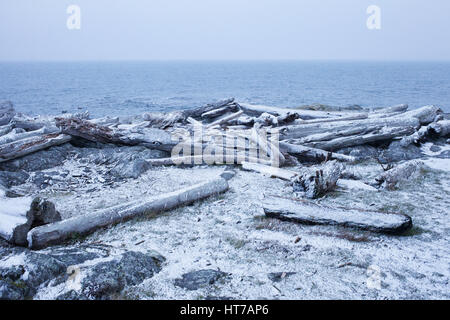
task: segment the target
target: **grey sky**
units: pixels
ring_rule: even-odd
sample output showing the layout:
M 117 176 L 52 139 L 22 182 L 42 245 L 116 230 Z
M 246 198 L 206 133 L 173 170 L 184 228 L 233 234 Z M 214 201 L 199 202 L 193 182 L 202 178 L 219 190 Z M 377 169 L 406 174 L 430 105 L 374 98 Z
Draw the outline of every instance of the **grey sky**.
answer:
M 296 59 L 430 60 L 450 60 L 450 1 L 445 0 L 222 0 L 23 0 L 0 0 L 0 60 L 84 60 L 211 59 L 217 60 Z M 366 26 L 366 8 L 373 3 L 381 8 L 381 30 L 368 30 Z M 66 10 L 71 3 L 81 7 L 81 30 L 68 30 L 66 26 L 67 15 Z

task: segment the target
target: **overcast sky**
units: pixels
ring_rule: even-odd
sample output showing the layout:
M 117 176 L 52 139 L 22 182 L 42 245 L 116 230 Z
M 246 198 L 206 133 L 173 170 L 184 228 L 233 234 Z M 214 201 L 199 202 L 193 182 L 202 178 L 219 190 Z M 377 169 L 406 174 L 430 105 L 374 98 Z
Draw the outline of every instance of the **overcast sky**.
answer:
M 0 0 L 0 60 L 169 60 L 173 59 L 218 60 L 304 59 L 412 60 L 450 60 L 450 0 L 220 0 Z M 70 4 L 77 4 L 81 9 L 81 30 L 69 30 L 65 24 L 69 15 L 65 12 Z M 381 30 L 369 30 L 366 25 L 368 5 L 374 5 L 381 7 Z

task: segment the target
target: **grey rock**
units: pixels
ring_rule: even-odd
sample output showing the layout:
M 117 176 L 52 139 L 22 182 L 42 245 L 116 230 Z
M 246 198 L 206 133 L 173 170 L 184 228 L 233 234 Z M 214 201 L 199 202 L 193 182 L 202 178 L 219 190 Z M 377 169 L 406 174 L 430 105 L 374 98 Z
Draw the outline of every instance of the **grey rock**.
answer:
M 204 270 L 194 271 L 182 275 L 183 278 L 175 279 L 175 285 L 184 288 L 188 290 L 197 290 L 200 288 L 213 284 L 218 280 L 228 275 L 228 274 L 223 272 L 210 269 L 206 269 Z
M 6 187 L 7 188 L 11 188 L 9 187 L 20 185 L 24 183 L 28 180 L 29 176 L 28 172 L 22 171 L 13 172 L 9 171 L 0 171 L 0 184 Z
M 25 294 L 21 284 L 16 282 L 5 280 L 0 279 L 0 300 L 20 300 L 24 299 Z
M 436 145 L 432 145 L 430 148 L 430 151 L 435 152 L 439 152 L 441 149 L 442 148 Z
M 397 162 L 405 160 L 411 160 L 420 158 L 424 157 L 419 147 L 415 146 L 416 145 L 411 144 L 405 147 L 402 146 L 400 141 L 393 141 L 386 150 L 383 151 L 380 157 L 380 161 L 384 163 Z
M 228 181 L 232 179 L 235 175 L 237 173 L 233 170 L 227 170 L 229 169 L 225 170 L 223 173 L 222 172 L 220 176 L 226 180 Z
M 58 276 L 66 271 L 66 266 L 61 262 L 47 255 L 38 253 L 22 248 L 9 248 L 3 253 L 4 255 L 8 253 L 12 256 L 25 255 L 23 265 L 18 265 L 8 268 L 0 268 L 0 278 L 3 282 L 2 296 L 15 296 L 15 299 L 23 299 L 34 296 L 39 286 Z
M 0 102 L 0 126 L 5 125 L 9 123 L 16 113 L 14 109 L 13 104 L 9 101 L 3 101 L 5 102 Z
M 149 170 L 151 166 L 149 163 L 142 159 L 137 159 L 130 162 L 131 161 L 124 161 L 114 168 L 112 169 L 111 173 L 116 176 L 122 178 L 126 178 L 124 179 L 131 178 L 135 179 L 137 178 L 148 170 Z
M 274 282 L 280 282 L 285 278 L 295 274 L 295 272 L 277 272 L 275 273 L 269 273 L 268 276 L 269 279 Z
M 68 247 L 58 247 L 49 249 L 47 254 L 52 257 L 62 262 L 67 266 L 72 266 L 84 263 L 84 262 L 109 256 L 109 251 L 107 248 L 103 248 L 99 246 L 83 246 L 82 248 Z
M 74 147 L 67 143 L 60 146 L 55 146 L 48 149 L 36 152 L 17 159 L 11 160 L 0 164 L 0 170 L 11 171 L 15 172 L 20 170 L 24 170 L 30 172 L 44 170 L 55 167 L 61 165 L 64 160 L 68 157 L 70 153 L 74 151 Z
M 133 286 L 139 284 L 148 278 L 150 278 L 161 270 L 161 264 L 164 259 L 162 256 L 153 254 L 146 254 L 139 252 L 129 251 L 117 258 L 110 261 L 100 263 L 91 268 L 81 283 L 82 287 L 81 291 L 83 295 L 97 299 L 109 299 L 120 293 L 125 286 Z

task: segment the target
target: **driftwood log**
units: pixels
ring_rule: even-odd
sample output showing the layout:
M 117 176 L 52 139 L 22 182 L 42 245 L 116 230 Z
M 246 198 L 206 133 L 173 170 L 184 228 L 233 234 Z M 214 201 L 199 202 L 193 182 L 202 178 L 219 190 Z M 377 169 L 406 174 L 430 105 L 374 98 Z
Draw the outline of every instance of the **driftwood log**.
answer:
M 308 147 L 300 145 L 291 144 L 286 142 L 280 142 L 280 151 L 293 155 L 302 160 L 312 162 L 321 162 L 329 160 L 336 160 L 348 162 L 354 162 L 357 160 L 355 157 L 341 154 L 337 153 L 334 153 L 319 149 L 315 148 Z
M 56 125 L 60 128 L 62 132 L 72 136 L 80 137 L 93 142 L 109 143 L 123 145 L 131 145 L 129 146 L 140 145 L 154 149 L 170 152 L 177 142 L 173 140 L 168 132 L 154 128 L 148 128 L 136 127 L 134 132 L 131 130 L 117 129 L 105 126 L 98 125 L 83 119 L 75 118 L 56 118 Z
M 264 175 L 271 177 L 279 178 L 284 180 L 291 181 L 297 176 L 297 173 L 292 171 L 287 170 L 271 166 L 261 164 L 257 163 L 246 162 L 242 162 L 241 165 L 242 165 L 242 169 L 249 171 L 253 171 L 258 172 Z
M 59 243 L 76 234 L 87 234 L 99 228 L 118 223 L 145 214 L 153 214 L 172 209 L 179 206 L 185 205 L 210 196 L 224 192 L 228 189 L 228 184 L 226 180 L 220 177 L 216 179 L 197 184 L 193 186 L 173 192 L 157 196 L 153 196 L 141 201 L 136 201 L 72 218 L 32 229 L 28 234 L 28 244 L 30 248 L 39 249 L 47 246 L 51 244 Z
M 382 173 L 379 177 L 376 178 L 376 184 L 381 188 L 388 190 L 394 190 L 399 182 L 407 180 L 413 178 L 419 174 L 420 170 L 423 166 L 423 162 L 414 160 L 413 161 L 409 161 L 399 165 L 387 171 Z
M 270 197 L 272 198 L 266 198 L 263 202 L 263 208 L 266 215 L 271 218 L 276 218 L 285 221 L 293 222 L 308 225 L 325 225 L 338 226 L 381 233 L 392 234 L 400 234 L 406 231 L 412 227 L 412 219 L 408 216 L 404 214 L 397 214 L 355 209 L 356 208 L 330 207 L 322 205 L 318 205 L 308 201 Z
M 36 136 L 34 136 L 2 145 L 0 145 L 0 163 L 3 162 L 14 159 L 48 148 L 52 146 L 60 145 L 69 142 L 72 136 L 63 134 L 54 133 L 52 134 L 47 134 Z
M 336 186 L 336 184 L 344 168 L 342 164 L 338 163 L 335 161 L 327 162 L 323 168 L 319 170 L 312 170 L 306 169 L 293 179 L 293 188 L 294 192 L 298 192 L 303 194 L 306 198 L 313 199 L 319 198 L 323 196 L 328 192 L 332 191 Z

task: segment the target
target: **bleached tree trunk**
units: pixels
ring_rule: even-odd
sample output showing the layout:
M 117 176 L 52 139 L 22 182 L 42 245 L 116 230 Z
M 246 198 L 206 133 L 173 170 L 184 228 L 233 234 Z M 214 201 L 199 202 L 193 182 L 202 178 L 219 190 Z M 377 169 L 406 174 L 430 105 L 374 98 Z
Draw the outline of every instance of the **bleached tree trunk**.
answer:
M 412 134 L 416 130 L 412 127 L 397 127 L 389 128 L 385 127 L 381 129 L 381 130 L 362 135 L 358 135 L 342 137 L 327 141 L 321 141 L 305 143 L 307 144 L 305 145 L 315 148 L 332 151 L 341 149 L 347 147 L 362 145 L 369 143 L 391 140 L 396 137 L 399 137 Z
M 49 245 L 59 243 L 75 234 L 87 234 L 99 228 L 118 223 L 145 214 L 153 214 L 173 209 L 180 206 L 185 205 L 210 196 L 224 192 L 228 189 L 228 184 L 226 180 L 222 178 L 216 178 L 216 179 L 197 184 L 190 187 L 162 195 L 154 196 L 141 200 L 86 214 L 51 224 L 35 228 L 30 231 L 28 235 L 29 247 L 35 249 L 39 249 Z

